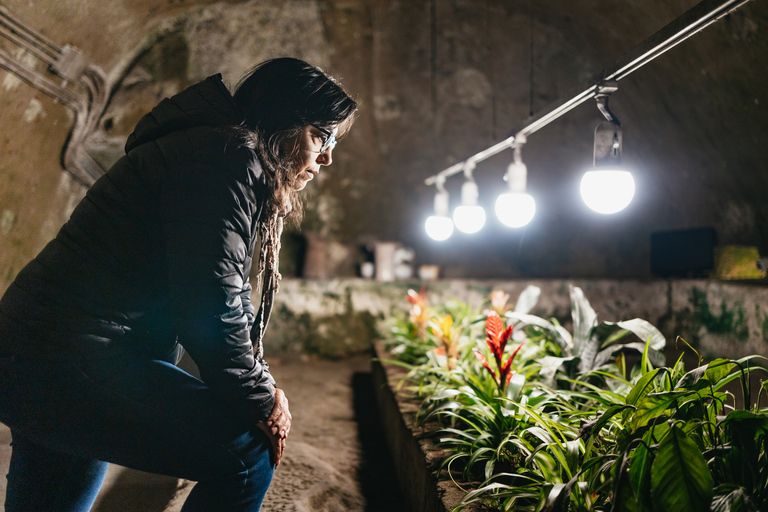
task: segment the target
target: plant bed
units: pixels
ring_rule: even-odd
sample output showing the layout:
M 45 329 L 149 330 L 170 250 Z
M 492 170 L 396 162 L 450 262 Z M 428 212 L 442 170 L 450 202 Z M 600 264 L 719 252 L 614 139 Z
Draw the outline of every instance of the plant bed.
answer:
M 601 511 L 760 511 L 768 509 L 768 410 L 760 407 L 760 397 L 768 388 L 763 382 L 753 395 L 755 369 L 765 374 L 765 357 L 751 356 L 736 360 L 716 359 L 687 371 L 682 357 L 667 367 L 662 352 L 667 341 L 656 328 L 642 319 L 600 323 L 580 289 L 572 287 L 572 334 L 557 322 L 530 315 L 540 292 L 533 286 L 522 293 L 513 310 L 505 304 L 508 297 L 492 294 L 490 308 L 482 310 L 456 301 L 438 306 L 428 305 L 425 293 L 408 292 L 412 308 L 407 321 L 396 319 L 391 339 L 378 346 L 374 372 L 382 418 L 405 498 L 413 511 L 485 510 L 574 512 Z
M 447 512 L 458 505 L 465 493 L 447 478 L 439 479 L 435 473 L 441 462 L 448 454 L 435 448 L 435 440 L 427 436 L 439 426 L 435 423 L 417 426 L 415 420 L 420 401 L 403 397 L 397 390 L 398 384 L 406 375 L 407 371 L 400 367 L 385 362 L 391 359 L 391 354 L 387 352 L 382 342 L 378 341 L 374 345 L 376 358 L 372 362 L 372 374 L 378 408 L 382 421 L 387 443 L 396 469 L 398 482 L 407 505 L 412 512 Z M 477 505 L 463 509 L 467 512 L 481 510 Z

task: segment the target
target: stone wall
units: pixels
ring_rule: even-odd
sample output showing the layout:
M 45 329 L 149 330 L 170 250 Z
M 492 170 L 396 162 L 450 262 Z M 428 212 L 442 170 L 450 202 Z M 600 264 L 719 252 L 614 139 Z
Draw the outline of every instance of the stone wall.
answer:
M 768 355 L 768 287 L 706 280 L 577 280 L 442 280 L 427 284 L 429 302 L 437 306 L 453 298 L 470 302 L 479 309 L 490 291 L 502 290 L 510 294 L 512 303 L 528 284 L 541 287 L 541 295 L 532 313 L 545 318 L 555 317 L 571 331 L 569 284 L 580 287 L 598 315 L 598 321 L 619 321 L 638 317 L 649 321 L 663 332 L 671 350 L 677 336 L 681 336 L 706 357 L 722 356 L 736 358 L 752 354 Z M 408 288 L 419 288 L 419 283 L 398 282 L 386 283 L 356 279 L 321 280 L 315 281 L 285 279 L 282 283 L 265 341 L 267 353 L 315 354 L 327 357 L 338 357 L 369 350 L 372 339 L 378 335 L 386 335 L 387 318 L 406 315 L 409 305 L 405 299 Z
M 622 81 L 610 104 L 624 126 L 624 161 L 634 170 L 638 191 L 627 211 L 608 217 L 588 212 L 576 193 L 582 171 L 591 164 L 592 132 L 600 116 L 594 105 L 584 105 L 531 137 L 522 154 L 529 170 L 528 185 L 538 204 L 536 218 L 525 230 L 508 230 L 490 215 L 487 227 L 475 236 L 459 235 L 440 245 L 426 239 L 422 223 L 431 210 L 434 190 L 422 182 L 428 176 L 510 135 L 530 115 L 585 88 L 603 67 L 696 4 L 696 0 L 601 0 L 597 2 L 478 0 L 114 0 L 5 0 L 2 5 L 56 43 L 74 45 L 105 71 L 114 94 L 89 148 L 105 165 L 121 154 L 122 144 L 138 118 L 161 99 L 212 73 L 221 72 L 232 83 L 251 65 L 269 57 L 291 55 L 310 60 L 340 78 L 361 104 L 354 130 L 334 151 L 334 164 L 308 186 L 307 214 L 301 230 L 285 234 L 285 275 L 300 275 L 302 239 L 308 232 L 326 239 L 330 277 L 352 276 L 363 256 L 358 247 L 377 240 L 395 240 L 415 248 L 417 263 L 438 263 L 447 278 L 649 278 L 649 235 L 656 231 L 712 225 L 722 244 L 750 245 L 768 254 L 768 207 L 764 197 L 768 184 L 763 151 L 768 145 L 768 101 L 764 85 L 768 72 L 768 2 L 754 0 Z M 60 156 L 74 118 L 66 108 L 0 69 L 0 292 L 56 232 L 86 189 L 61 170 Z M 505 153 L 480 164 L 476 170 L 481 202 L 490 214 L 496 195 L 505 188 L 501 177 L 512 155 Z M 457 205 L 460 177 L 448 181 L 453 206 Z M 14 53 L 21 62 L 30 55 Z

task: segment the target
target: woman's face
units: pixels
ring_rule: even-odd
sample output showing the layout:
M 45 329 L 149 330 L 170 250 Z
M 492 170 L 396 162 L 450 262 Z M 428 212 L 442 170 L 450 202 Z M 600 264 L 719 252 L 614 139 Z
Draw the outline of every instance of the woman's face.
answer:
M 320 171 L 320 166 L 329 166 L 332 162 L 332 158 L 333 144 L 321 153 L 320 151 L 328 135 L 319 129 L 310 125 L 304 127 L 297 137 L 297 175 L 294 187 L 297 190 L 301 190 L 306 186 L 307 182 L 313 179 Z M 339 129 L 335 126 L 332 131 L 334 137 Z

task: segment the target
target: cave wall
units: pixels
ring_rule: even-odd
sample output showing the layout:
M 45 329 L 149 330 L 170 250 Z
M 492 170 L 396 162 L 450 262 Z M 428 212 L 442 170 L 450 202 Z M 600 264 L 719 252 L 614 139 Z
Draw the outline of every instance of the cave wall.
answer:
M 768 116 L 764 82 L 768 73 L 768 1 L 755 0 L 620 82 L 610 104 L 624 126 L 624 161 L 635 173 L 638 189 L 633 203 L 619 215 L 603 216 L 588 211 L 578 196 L 580 174 L 591 164 L 592 132 L 601 115 L 587 103 L 530 137 L 522 155 L 528 167 L 529 192 L 537 199 L 537 218 L 523 230 L 505 229 L 492 215 L 493 202 L 504 186 L 501 178 L 512 153 L 506 152 L 478 165 L 475 174 L 490 220 L 478 235 L 456 234 L 443 244 L 430 241 L 423 233 L 423 221 L 431 212 L 434 189 L 423 184 L 424 178 L 512 134 L 529 115 L 590 85 L 590 76 L 695 4 L 694 0 L 601 0 L 596 2 L 469 0 L 356 0 L 218 1 L 157 0 L 97 2 L 93 0 L 6 0 L 4 6 L 53 41 L 76 46 L 107 73 L 115 94 L 90 142 L 91 153 L 106 166 L 117 157 L 136 120 L 162 98 L 218 71 L 232 84 L 250 66 L 266 58 L 289 54 L 313 62 L 339 78 L 361 103 L 354 131 L 334 150 L 334 164 L 308 186 L 308 211 L 301 231 L 285 234 L 283 265 L 287 276 L 300 272 L 304 236 L 308 233 L 325 240 L 329 276 L 351 276 L 363 256 L 359 247 L 377 240 L 396 240 L 416 249 L 416 263 L 439 263 L 445 277 L 498 278 L 566 277 L 649 278 L 649 236 L 654 231 L 704 226 L 715 227 L 721 244 L 757 245 L 763 255 L 768 253 L 765 152 L 768 142 Z M 61 169 L 60 156 L 74 117 L 66 108 L 0 70 L 0 291 L 56 232 L 86 189 Z M 455 206 L 461 180 L 458 176 L 446 184 Z

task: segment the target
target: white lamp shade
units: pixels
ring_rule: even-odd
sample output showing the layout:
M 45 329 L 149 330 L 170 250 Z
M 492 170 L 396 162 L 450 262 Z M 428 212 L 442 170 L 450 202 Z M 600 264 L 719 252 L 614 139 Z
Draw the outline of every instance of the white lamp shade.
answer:
M 465 205 L 461 205 L 454 210 L 453 218 L 456 228 L 465 233 L 471 234 L 477 232 L 484 226 L 486 219 L 486 215 L 484 209 L 481 207 L 476 205 L 472 206 Z
M 634 180 L 630 172 L 621 170 L 593 170 L 585 173 L 581 181 L 580 190 L 582 198 L 589 208 L 601 214 L 612 214 L 623 210 L 632 200 L 635 190 Z
M 425 228 L 428 236 L 434 240 L 441 241 L 448 239 L 452 234 L 454 229 L 454 225 L 452 221 L 449 217 L 445 216 L 431 215 L 433 216 L 428 217 L 425 224 Z
M 529 194 L 523 193 L 506 193 L 500 195 L 497 199 L 495 206 L 495 212 L 500 221 L 507 226 L 514 228 L 519 228 L 528 224 L 533 218 L 535 214 L 535 201 Z

